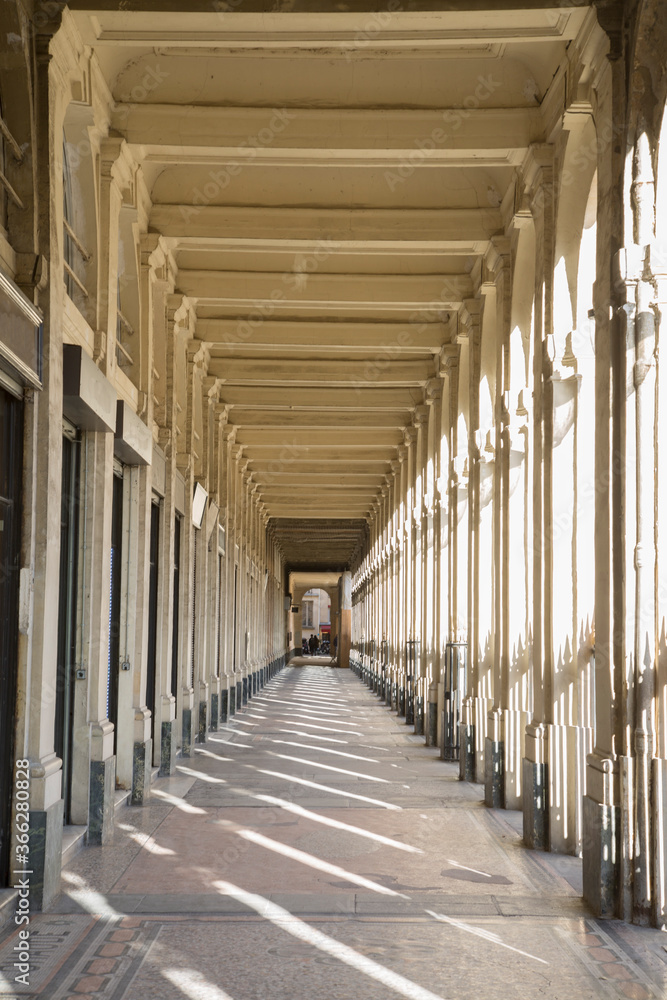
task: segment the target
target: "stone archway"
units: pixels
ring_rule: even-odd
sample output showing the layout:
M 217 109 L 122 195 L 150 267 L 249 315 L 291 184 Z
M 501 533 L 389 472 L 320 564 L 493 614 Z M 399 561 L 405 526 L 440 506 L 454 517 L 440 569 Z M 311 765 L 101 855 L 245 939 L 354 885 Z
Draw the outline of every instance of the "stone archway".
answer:
M 331 602 L 331 648 L 333 656 L 334 638 L 340 642 L 339 636 L 345 631 L 341 627 L 340 586 L 341 574 L 336 572 L 292 572 L 289 578 L 289 586 L 292 597 L 292 606 L 300 608 L 298 612 L 292 612 L 293 649 L 300 650 L 302 638 L 301 610 L 304 595 L 310 590 L 315 589 L 324 591 L 329 595 Z M 339 665 L 347 667 L 350 653 L 344 663 L 344 655 L 338 658 Z

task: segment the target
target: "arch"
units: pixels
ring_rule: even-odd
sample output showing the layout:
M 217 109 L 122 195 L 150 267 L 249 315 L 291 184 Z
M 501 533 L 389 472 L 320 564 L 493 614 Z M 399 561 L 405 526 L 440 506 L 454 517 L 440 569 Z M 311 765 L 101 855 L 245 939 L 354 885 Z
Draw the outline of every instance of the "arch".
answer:
M 613 128 L 609 124 L 605 132 L 598 134 L 592 115 L 579 114 L 569 116 L 567 139 L 558 195 L 556 227 L 554 287 L 554 326 L 555 356 L 558 363 L 571 351 L 567 338 L 577 326 L 582 310 L 578 300 L 582 267 L 589 267 L 592 259 L 594 281 L 595 261 L 594 229 L 592 249 L 589 240 L 584 239 L 585 233 L 589 233 L 596 217 L 597 193 L 596 177 L 598 155 L 601 145 L 606 146 L 613 138 Z M 592 306 L 591 281 L 586 288 L 585 312 Z M 592 258 L 581 260 L 584 249 L 586 253 L 592 252 Z

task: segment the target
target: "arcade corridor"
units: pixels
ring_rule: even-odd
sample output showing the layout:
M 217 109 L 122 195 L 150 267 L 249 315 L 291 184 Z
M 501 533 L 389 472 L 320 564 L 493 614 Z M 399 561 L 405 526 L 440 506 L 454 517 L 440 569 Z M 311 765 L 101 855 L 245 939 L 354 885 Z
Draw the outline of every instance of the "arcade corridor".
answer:
M 305 1000 L 306 996 L 464 1000 L 665 999 L 667 906 L 667 366 L 660 342 L 667 310 L 667 4 L 651 0 L 2 0 L 0 21 L 0 996 L 53 1000 Z M 309 636 L 330 651 L 329 661 L 300 657 Z M 29 948 L 27 980 L 9 961 Z
M 483 808 L 479 787 L 458 781 L 456 766 L 443 762 L 348 671 L 309 666 L 286 668 L 222 729 L 197 748 L 193 761 L 180 762 L 173 777 L 156 781 L 150 806 L 119 812 L 113 844 L 81 851 L 63 871 L 64 894 L 51 910 L 35 919 L 32 941 L 35 996 L 58 1000 L 329 1000 L 481 1000 L 661 1000 L 667 989 L 667 957 L 661 932 L 591 918 L 581 899 L 581 863 L 578 859 L 532 852 L 520 845 L 520 814 Z M 0 953 L 0 967 L 7 961 L 8 943 Z

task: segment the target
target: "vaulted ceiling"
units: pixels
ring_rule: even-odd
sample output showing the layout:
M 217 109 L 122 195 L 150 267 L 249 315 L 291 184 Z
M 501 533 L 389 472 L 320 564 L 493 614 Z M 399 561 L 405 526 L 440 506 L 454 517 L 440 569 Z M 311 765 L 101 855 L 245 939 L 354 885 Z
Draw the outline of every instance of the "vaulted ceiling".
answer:
M 73 7 L 131 8 L 80 10 L 75 15 L 85 42 L 94 47 L 116 103 L 110 126 L 129 143 L 143 169 L 151 201 L 150 228 L 166 237 L 178 266 L 177 288 L 197 305 L 196 337 L 210 349 L 209 374 L 217 377 L 264 504 L 296 554 L 297 521 L 324 520 L 333 532 L 330 565 L 349 559 L 349 531 L 358 537 L 430 380 L 437 379 L 455 339 L 455 314 L 475 293 L 482 275 L 480 262 L 492 238 L 503 233 L 514 211 L 514 179 L 531 143 L 546 140 L 554 112 L 551 83 L 588 12 L 585 6 L 514 3 L 370 3 L 233 2 L 210 5 L 165 3 L 73 3 Z

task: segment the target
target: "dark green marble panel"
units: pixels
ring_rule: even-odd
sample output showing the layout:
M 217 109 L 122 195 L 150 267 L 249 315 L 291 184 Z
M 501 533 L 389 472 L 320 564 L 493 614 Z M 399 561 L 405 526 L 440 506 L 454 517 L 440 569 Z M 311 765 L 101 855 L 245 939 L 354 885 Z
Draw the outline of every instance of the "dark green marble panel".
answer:
M 31 810 L 29 814 L 29 869 L 31 874 L 14 876 L 13 885 L 17 885 L 17 880 L 29 880 L 29 901 L 31 910 L 41 910 L 49 906 L 59 893 L 61 868 L 63 822 L 63 800 L 60 799 L 46 810 Z
M 89 844 L 103 845 L 109 841 L 113 833 L 114 821 L 116 758 L 112 756 L 103 761 L 91 761 L 90 768 L 89 814 L 88 834 L 87 839 Z

